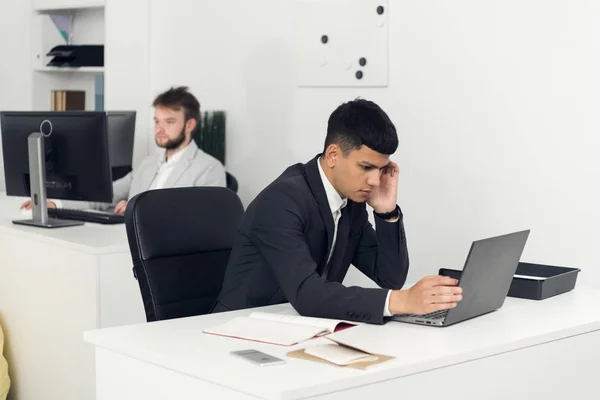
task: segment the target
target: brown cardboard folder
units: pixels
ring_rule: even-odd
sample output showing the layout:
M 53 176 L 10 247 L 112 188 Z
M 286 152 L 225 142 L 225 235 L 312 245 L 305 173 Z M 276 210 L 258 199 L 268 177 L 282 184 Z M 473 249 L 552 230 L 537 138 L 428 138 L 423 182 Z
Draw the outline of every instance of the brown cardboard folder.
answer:
M 303 349 L 298 350 L 287 353 L 288 357 L 306 360 L 319 362 L 343 368 L 351 368 L 365 370 L 370 366 L 378 364 L 394 359 L 396 357 L 375 354 L 378 358 L 376 361 L 362 362 L 351 364 L 345 366 L 341 366 L 334 364 L 330 362 L 314 356 L 306 354 Z
M 383 363 L 384 362 L 395 359 L 395 357 L 373 353 L 367 352 L 363 350 L 356 347 L 347 345 L 337 341 L 331 338 L 326 338 L 341 346 L 345 346 L 362 352 L 368 354 L 372 355 L 377 356 L 377 360 L 371 361 L 358 362 L 342 366 L 332 363 L 328 361 L 312 355 L 305 353 L 305 349 L 301 349 L 290 352 L 287 353 L 287 356 L 293 358 L 323 363 L 339 367 L 345 367 L 364 370 L 371 366 Z

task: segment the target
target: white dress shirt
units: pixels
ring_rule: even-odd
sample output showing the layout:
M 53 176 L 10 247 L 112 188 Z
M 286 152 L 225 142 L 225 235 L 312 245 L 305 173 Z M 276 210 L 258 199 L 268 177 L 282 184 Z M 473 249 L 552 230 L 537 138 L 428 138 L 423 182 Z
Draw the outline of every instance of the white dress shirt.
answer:
M 153 180 L 149 189 L 152 190 L 157 189 L 161 189 L 165 188 L 165 183 L 171 174 L 175 167 L 181 160 L 184 154 L 193 148 L 188 144 L 186 147 L 177 152 L 167 159 L 166 156 L 167 151 L 165 150 L 161 155 L 158 160 L 159 166 L 158 170 Z
M 347 198 L 342 198 L 334 188 L 325 174 L 321 166 L 320 159 L 317 162 L 320 175 L 325 189 L 326 195 L 332 214 L 334 222 L 334 234 L 331 248 L 329 251 L 327 262 L 328 264 L 334 250 L 337 237 L 338 223 L 341 216 L 341 211 L 347 204 Z M 383 312 L 384 316 L 388 317 L 393 315 L 389 311 L 389 302 L 391 293 L 390 289 L 387 295 Z

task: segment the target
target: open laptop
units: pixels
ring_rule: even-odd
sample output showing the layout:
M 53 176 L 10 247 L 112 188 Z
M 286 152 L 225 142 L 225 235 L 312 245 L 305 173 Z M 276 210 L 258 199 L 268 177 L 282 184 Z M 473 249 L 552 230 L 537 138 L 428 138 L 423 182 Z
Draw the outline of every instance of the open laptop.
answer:
M 491 312 L 502 307 L 509 290 L 512 280 L 526 243 L 530 230 L 526 230 L 505 235 L 494 237 L 473 242 L 465 263 L 458 285 L 463 289 L 463 298 L 454 309 L 437 311 L 432 313 L 423 315 L 405 314 L 392 316 L 391 320 L 431 326 L 443 327 Z

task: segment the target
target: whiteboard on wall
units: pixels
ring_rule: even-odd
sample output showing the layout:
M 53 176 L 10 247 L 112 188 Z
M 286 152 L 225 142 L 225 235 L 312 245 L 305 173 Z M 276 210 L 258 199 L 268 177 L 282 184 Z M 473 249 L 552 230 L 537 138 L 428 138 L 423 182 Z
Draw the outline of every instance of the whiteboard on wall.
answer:
M 297 0 L 295 6 L 295 54 L 298 86 L 315 87 L 340 87 L 347 86 L 370 87 L 386 87 L 388 82 L 388 41 L 389 5 L 387 0 Z

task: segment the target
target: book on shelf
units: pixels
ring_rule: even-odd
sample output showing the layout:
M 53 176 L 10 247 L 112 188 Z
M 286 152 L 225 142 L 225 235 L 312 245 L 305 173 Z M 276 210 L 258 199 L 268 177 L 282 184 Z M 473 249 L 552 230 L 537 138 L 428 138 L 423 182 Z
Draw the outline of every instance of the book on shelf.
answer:
M 51 111 L 85 111 L 85 91 L 69 90 L 51 90 Z

